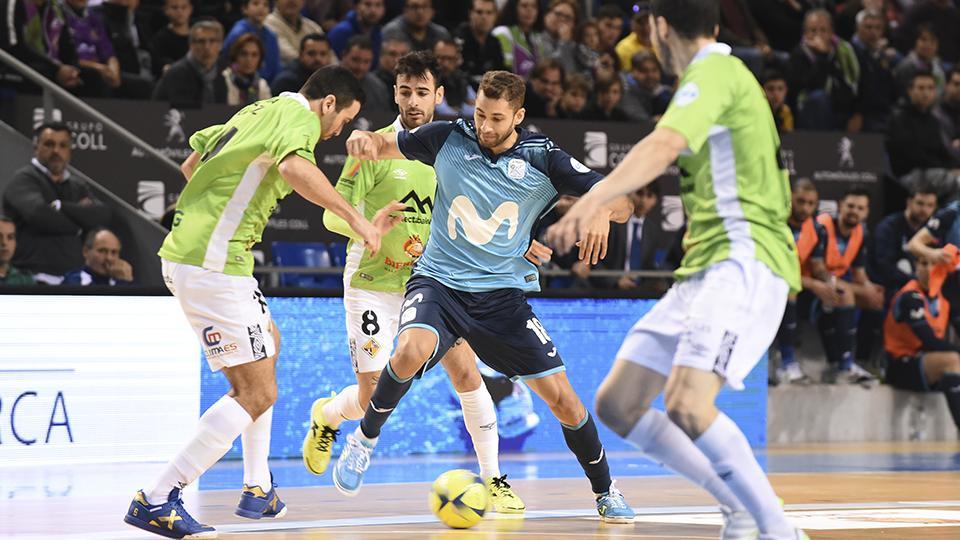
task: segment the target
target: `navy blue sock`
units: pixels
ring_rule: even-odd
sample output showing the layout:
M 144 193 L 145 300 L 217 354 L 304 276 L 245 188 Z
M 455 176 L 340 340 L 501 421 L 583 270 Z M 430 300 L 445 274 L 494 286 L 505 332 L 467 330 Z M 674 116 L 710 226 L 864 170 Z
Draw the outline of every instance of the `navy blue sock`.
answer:
M 847 370 L 852 367 L 854 359 L 854 348 L 856 341 L 857 330 L 856 321 L 856 311 L 854 307 L 839 307 L 835 308 L 836 337 L 841 370 Z
M 561 423 L 565 440 L 568 447 L 576 456 L 591 484 L 592 490 L 597 495 L 609 492 L 611 481 L 607 459 L 594 422 L 588 411 L 585 419 L 577 426 L 568 426 Z
M 945 373 L 938 382 L 938 386 L 945 395 L 950 412 L 954 422 L 958 429 L 960 429 L 960 373 Z
M 821 312 L 817 318 L 817 325 L 826 358 L 829 364 L 833 366 L 839 366 L 841 359 L 841 354 L 839 353 L 836 315 L 834 311 L 828 312 Z
M 412 385 L 413 377 L 404 380 L 396 376 L 388 363 L 382 372 L 360 425 L 362 433 L 368 438 L 373 439 L 379 437 L 382 427 L 396 406 Z
M 795 353 L 797 322 L 797 305 L 795 301 L 788 301 L 778 333 L 777 338 L 781 355 L 781 367 L 785 367 L 796 362 Z

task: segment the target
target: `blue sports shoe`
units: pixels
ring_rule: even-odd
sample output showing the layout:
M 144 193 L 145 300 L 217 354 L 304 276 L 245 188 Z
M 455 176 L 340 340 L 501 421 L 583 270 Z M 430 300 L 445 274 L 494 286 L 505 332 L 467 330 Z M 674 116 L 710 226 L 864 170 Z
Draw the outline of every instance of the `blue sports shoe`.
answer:
M 363 475 L 369 466 L 375 443 L 370 443 L 357 437 L 352 433 L 347 435 L 344 448 L 333 471 L 333 479 L 335 487 L 343 494 L 347 496 L 356 496 L 363 482 Z
M 146 531 L 166 537 L 176 539 L 212 539 L 217 538 L 217 531 L 212 527 L 200 523 L 190 516 L 182 505 L 179 488 L 175 488 L 170 492 L 167 503 L 159 505 L 150 505 L 147 500 L 143 491 L 138 491 L 123 520 L 128 524 Z
M 614 483 L 612 481 L 608 492 L 600 495 L 596 498 L 597 509 L 602 521 L 608 523 L 633 523 L 635 513 L 626 502 L 621 492 L 615 488 Z
M 265 493 L 260 486 L 249 486 L 244 484 L 240 499 L 237 507 L 235 511 L 235 515 L 249 519 L 274 518 L 282 518 L 286 513 L 286 506 L 280 499 L 276 490 L 276 485 L 273 481 L 273 476 L 271 472 L 271 490 Z

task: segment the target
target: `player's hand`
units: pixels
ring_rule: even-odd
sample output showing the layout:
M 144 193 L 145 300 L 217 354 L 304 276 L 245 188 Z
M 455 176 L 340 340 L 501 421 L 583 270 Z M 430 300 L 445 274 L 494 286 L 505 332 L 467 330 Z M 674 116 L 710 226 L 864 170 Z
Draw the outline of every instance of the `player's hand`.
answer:
M 115 259 L 112 263 L 108 263 L 107 267 L 108 273 L 111 277 L 117 280 L 129 282 L 133 282 L 133 271 L 130 263 L 122 259 Z
M 593 219 L 602 210 L 589 193 L 573 204 L 564 216 L 555 224 L 548 229 L 546 239 L 548 243 L 552 245 L 562 254 L 568 253 L 576 243 L 578 239 L 588 238 Z
M 364 247 L 372 253 L 370 254 L 375 254 L 379 251 L 382 237 L 388 233 L 395 225 L 402 221 L 403 216 L 398 214 L 407 207 L 405 204 L 393 201 L 379 210 L 374 216 L 371 222 L 364 220 L 359 224 L 359 228 L 355 228 L 356 232 L 360 234 L 364 241 Z M 365 229 L 369 226 L 369 230 Z
M 830 307 L 834 307 L 840 305 L 843 301 L 844 289 L 825 283 L 820 282 L 820 284 L 817 288 L 813 290 L 814 294 L 818 297 L 825 306 Z
M 553 251 L 551 248 L 535 240 L 533 240 L 529 248 L 523 257 L 538 267 L 545 263 L 550 261 Z
M 637 288 L 637 283 L 633 277 L 632 278 L 629 274 L 625 274 L 619 278 L 617 283 L 617 287 L 622 290 L 628 290 Z
M 377 160 L 379 152 L 379 143 L 377 139 L 378 135 L 369 131 L 354 130 L 348 138 L 346 144 L 348 155 L 363 160 Z
M 942 264 L 947 265 L 951 265 L 953 262 L 953 257 L 943 249 L 933 249 L 929 258 L 934 265 L 938 265 Z
M 588 222 L 587 231 L 586 236 L 581 236 L 577 244 L 580 248 L 579 255 L 579 259 L 595 265 L 606 256 L 608 244 L 608 239 L 610 228 L 610 211 L 599 211 Z
M 590 274 L 590 267 L 588 263 L 581 261 L 577 261 L 572 265 L 571 269 L 571 273 L 575 276 L 581 279 L 585 280 L 589 278 Z

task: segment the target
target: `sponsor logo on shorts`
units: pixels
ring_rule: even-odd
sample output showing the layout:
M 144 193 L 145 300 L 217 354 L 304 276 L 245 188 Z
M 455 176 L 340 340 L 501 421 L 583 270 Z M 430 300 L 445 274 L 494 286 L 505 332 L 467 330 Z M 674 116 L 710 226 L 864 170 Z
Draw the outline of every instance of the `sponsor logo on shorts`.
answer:
M 719 375 L 725 377 L 727 368 L 734 348 L 738 339 L 738 335 L 726 330 L 722 338 L 718 354 L 715 361 L 713 371 Z
M 213 358 L 225 356 L 232 354 L 238 351 L 239 347 L 237 343 L 231 342 L 206 348 L 205 351 L 207 358 Z
M 529 274 L 524 277 L 525 282 L 530 283 L 528 282 L 533 282 L 537 280 L 537 274 L 533 273 L 535 274 Z
M 259 324 L 248 326 L 247 329 L 249 337 L 254 360 L 259 360 L 267 357 L 263 333 Z
M 380 345 L 375 339 L 371 338 L 362 346 L 363 351 L 371 358 L 374 358 L 381 349 Z
M 403 325 L 415 319 L 417 314 L 417 307 L 410 307 L 403 312 L 401 316 L 400 324 Z
M 203 341 L 207 347 L 212 347 L 217 345 L 221 342 L 222 338 L 221 333 L 215 330 L 213 326 L 209 326 L 203 329 Z

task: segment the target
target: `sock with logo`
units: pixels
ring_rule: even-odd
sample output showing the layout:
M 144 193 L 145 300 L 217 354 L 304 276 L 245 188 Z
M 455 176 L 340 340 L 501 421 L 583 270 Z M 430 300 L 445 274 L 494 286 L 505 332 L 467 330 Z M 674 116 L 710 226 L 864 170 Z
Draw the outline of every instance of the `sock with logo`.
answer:
M 243 483 L 249 486 L 259 486 L 265 493 L 270 491 L 272 485 L 268 461 L 269 457 L 272 422 L 274 407 L 271 406 L 243 431 L 241 436 L 244 474 Z
M 367 438 L 373 440 L 379 437 L 382 427 L 399 402 L 412 385 L 413 377 L 401 380 L 393 371 L 389 362 L 382 372 L 358 430 Z
M 742 510 L 743 506 L 734 494 L 720 478 L 708 459 L 686 434 L 661 411 L 657 409 L 649 409 L 640 419 L 636 425 L 627 436 L 626 440 L 634 445 L 649 457 L 687 478 L 712 494 L 719 503 L 735 511 Z
M 344 421 L 362 419 L 364 414 L 364 409 L 360 406 L 358 396 L 358 385 L 352 385 L 345 388 L 332 399 L 325 404 L 323 408 L 323 416 L 329 426 L 335 429 Z
M 478 459 L 481 478 L 486 479 L 501 476 L 498 459 L 499 441 L 496 411 L 492 398 L 485 385 L 481 383 L 480 387 L 473 391 L 458 393 L 466 427 L 471 437 Z
M 231 448 L 233 442 L 253 421 L 249 413 L 232 397 L 225 395 L 210 407 L 200 418 L 196 432 L 192 438 L 167 465 L 154 485 L 144 493 L 150 504 L 161 504 L 167 502 L 169 493 L 172 489 L 190 484 L 215 463 Z
M 797 322 L 797 305 L 795 301 L 788 301 L 777 337 L 781 354 L 781 368 L 785 368 L 789 365 L 796 362 L 795 353 Z
M 938 382 L 938 386 L 945 395 L 950 412 L 954 422 L 958 429 L 960 429 L 960 373 L 952 373 L 945 373 Z
M 720 477 L 754 518 L 762 535 L 778 538 L 786 538 L 794 536 L 794 529 L 787 520 L 778 498 L 755 457 L 745 436 L 731 419 L 721 412 L 710 426 L 693 442 L 711 462 L 714 469 Z
M 587 412 L 585 418 L 576 426 L 569 426 L 561 423 L 565 441 L 569 449 L 573 452 L 584 471 L 590 481 L 593 493 L 600 495 L 610 491 L 611 479 L 607 459 L 594 422 L 592 416 Z

